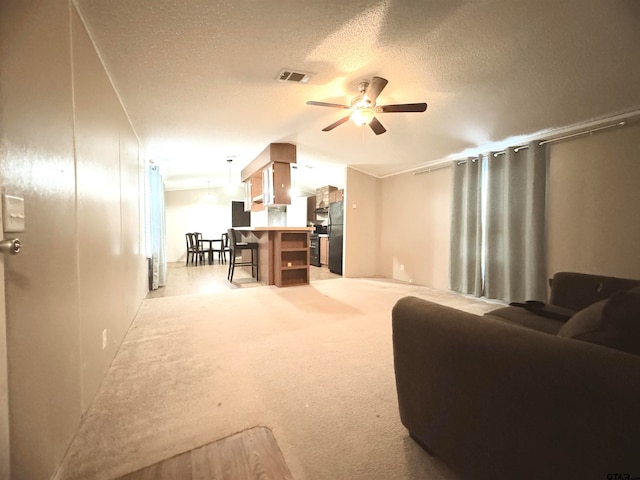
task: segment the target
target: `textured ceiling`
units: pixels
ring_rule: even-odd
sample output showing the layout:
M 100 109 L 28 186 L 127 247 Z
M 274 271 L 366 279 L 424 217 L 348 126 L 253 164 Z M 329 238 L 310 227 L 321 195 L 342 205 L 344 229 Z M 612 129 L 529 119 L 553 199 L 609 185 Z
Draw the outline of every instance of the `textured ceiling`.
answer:
M 339 0 L 74 0 L 149 157 L 161 164 L 168 189 L 228 182 L 228 156 L 233 156 L 232 177 L 271 142 L 291 142 L 298 146 L 298 181 L 313 188 L 341 175 L 346 164 L 379 177 L 551 131 L 640 110 L 640 0 L 497 0 L 473 1 L 385 0 L 381 1 Z M 426 113 L 388 113 L 378 115 L 388 132 L 380 136 L 348 122 L 327 133 L 320 130 L 345 115 L 342 110 L 304 105 L 309 100 L 346 104 L 357 92 L 358 83 L 376 74 L 390 80 L 377 102 L 381 104 L 428 102 Z M 275 81 L 282 67 L 315 74 L 306 85 Z

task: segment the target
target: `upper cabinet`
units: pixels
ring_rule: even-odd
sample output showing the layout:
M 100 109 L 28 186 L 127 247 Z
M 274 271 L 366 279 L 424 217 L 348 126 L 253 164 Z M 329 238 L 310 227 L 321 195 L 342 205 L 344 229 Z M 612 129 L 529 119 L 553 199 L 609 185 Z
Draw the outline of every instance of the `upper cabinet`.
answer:
M 291 180 L 290 163 L 296 163 L 296 146 L 288 143 L 272 143 L 246 167 L 241 171 L 241 178 L 245 185 L 245 210 L 257 211 L 262 210 L 265 206 L 286 205 L 291 204 L 290 191 Z
M 265 206 L 291 204 L 290 191 L 291 178 L 290 171 L 290 163 L 275 162 L 262 170 L 263 203 Z
M 327 209 L 329 206 L 329 204 L 343 199 L 343 190 L 340 190 L 336 187 L 329 185 L 316 189 L 316 209 Z
M 260 173 L 244 182 L 245 190 L 245 198 L 244 207 L 245 211 L 259 211 L 264 209 L 262 190 L 262 178 Z

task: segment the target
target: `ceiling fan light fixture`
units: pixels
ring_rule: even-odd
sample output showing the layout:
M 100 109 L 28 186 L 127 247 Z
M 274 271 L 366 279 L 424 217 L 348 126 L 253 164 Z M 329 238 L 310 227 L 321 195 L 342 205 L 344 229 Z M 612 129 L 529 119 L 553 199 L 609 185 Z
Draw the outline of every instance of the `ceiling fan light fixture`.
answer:
M 406 112 L 422 112 L 426 111 L 427 103 L 396 104 L 392 105 L 377 105 L 377 100 L 380 94 L 389 82 L 382 77 L 374 76 L 370 82 L 366 81 L 361 81 L 358 88 L 360 93 L 352 99 L 350 105 L 344 105 L 325 102 L 311 101 L 307 101 L 306 104 L 311 105 L 344 109 L 351 109 L 352 113 L 343 117 L 322 129 L 323 132 L 328 132 L 351 119 L 356 125 L 361 126 L 369 125 L 376 135 L 384 134 L 386 130 L 377 117 L 375 113 Z
M 367 98 L 363 96 L 365 95 L 360 94 L 352 99 L 351 104 L 351 108 L 354 110 L 360 109 L 371 108 L 375 105 Z
M 364 126 L 369 124 L 373 120 L 375 113 L 373 109 L 367 108 L 363 108 L 365 109 L 360 109 L 356 110 L 351 114 L 350 118 L 356 125 L 360 126 Z

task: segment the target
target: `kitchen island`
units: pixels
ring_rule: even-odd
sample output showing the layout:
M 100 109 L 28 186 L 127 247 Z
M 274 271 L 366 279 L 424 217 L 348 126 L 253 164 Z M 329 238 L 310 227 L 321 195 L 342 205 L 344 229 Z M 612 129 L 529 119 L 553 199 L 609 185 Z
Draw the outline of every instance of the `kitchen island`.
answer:
M 245 242 L 254 242 L 258 244 L 258 267 L 260 281 L 268 285 L 275 285 L 279 287 L 307 284 L 309 283 L 309 235 L 313 227 L 252 227 L 242 228 L 235 228 L 239 236 L 238 241 Z

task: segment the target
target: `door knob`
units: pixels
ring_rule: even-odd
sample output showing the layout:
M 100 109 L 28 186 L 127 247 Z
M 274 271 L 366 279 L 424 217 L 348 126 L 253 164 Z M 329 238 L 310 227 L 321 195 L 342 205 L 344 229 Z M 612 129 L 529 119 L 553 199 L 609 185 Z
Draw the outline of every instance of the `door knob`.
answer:
M 0 241 L 0 253 L 8 253 L 14 255 L 20 252 L 22 246 L 21 241 L 17 237 L 12 239 L 5 239 Z

